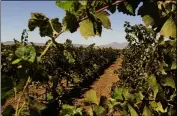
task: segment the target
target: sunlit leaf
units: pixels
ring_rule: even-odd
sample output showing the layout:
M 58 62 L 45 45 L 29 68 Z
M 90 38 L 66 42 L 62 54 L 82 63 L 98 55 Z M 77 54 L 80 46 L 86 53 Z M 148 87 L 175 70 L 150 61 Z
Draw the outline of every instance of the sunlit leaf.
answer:
M 171 67 L 172 70 L 175 70 L 176 68 L 176 63 L 177 62 L 173 61 Z
M 146 26 L 153 25 L 155 24 L 155 22 L 153 18 L 153 17 L 150 16 L 150 15 L 146 15 L 142 17 L 142 19 Z
M 176 30 L 177 32 L 176 27 L 175 21 L 171 18 L 169 18 L 169 20 L 168 18 L 162 27 L 160 33 L 166 37 L 169 37 L 167 38 L 171 37 L 176 38 L 177 37 L 176 33 L 177 35 Z
M 125 99 L 125 100 L 129 100 L 133 101 L 134 97 L 135 96 L 128 91 L 131 89 L 125 88 L 124 88 L 122 92 L 122 94 Z
M 169 86 L 175 89 L 176 89 L 175 83 L 173 77 L 166 77 L 163 81 L 164 86 Z
M 96 115 L 97 116 L 105 116 L 106 115 L 106 111 L 102 106 L 94 105 L 93 108 L 93 110 Z
M 153 91 L 153 99 L 155 99 L 157 94 L 159 90 L 159 89 L 156 78 L 154 75 L 152 75 L 148 78 L 148 82 L 149 86 Z
M 56 1 L 56 5 L 60 8 L 64 9 L 65 11 L 74 12 L 78 10 L 80 3 L 76 1 Z
M 74 106 L 72 106 L 65 104 L 61 106 L 63 107 L 62 108 L 60 112 L 60 116 L 76 116 L 74 115 L 82 116 L 82 109 L 81 108 L 77 108 Z
M 152 113 L 150 109 L 148 109 L 150 108 L 145 105 L 144 109 L 143 110 L 142 116 L 152 116 Z
M 80 31 L 82 35 L 85 39 L 88 39 L 88 37 L 95 36 L 93 25 L 93 24 L 89 19 L 85 19 L 87 20 L 82 21 L 80 25 Z
M 134 108 L 129 104 L 128 105 L 129 111 L 131 115 L 132 116 L 138 116 L 138 114 Z
M 98 104 L 96 92 L 97 91 L 91 90 L 87 92 L 85 98 L 84 97 L 84 102 L 86 102 Z
M 167 109 L 163 109 L 162 104 L 159 102 L 158 102 L 153 101 L 149 102 L 152 108 L 153 108 L 158 112 L 163 112 L 161 113 L 167 112 Z
M 35 48 L 31 45 L 26 45 L 28 46 L 24 46 L 17 48 L 16 52 L 15 50 L 15 55 L 20 59 L 31 62 L 34 62 L 36 58 L 36 53 Z
M 22 59 L 17 59 L 13 61 L 12 64 L 16 64 L 20 62 Z
M 123 88 L 116 88 L 113 93 L 112 95 L 112 99 L 113 98 L 119 101 L 119 100 L 123 100 L 122 91 L 123 93 Z
M 107 11 L 103 11 L 97 14 L 96 15 L 97 18 L 101 20 L 102 23 L 104 28 L 111 29 L 111 23 L 109 19 L 107 14 L 109 14 L 105 12 Z

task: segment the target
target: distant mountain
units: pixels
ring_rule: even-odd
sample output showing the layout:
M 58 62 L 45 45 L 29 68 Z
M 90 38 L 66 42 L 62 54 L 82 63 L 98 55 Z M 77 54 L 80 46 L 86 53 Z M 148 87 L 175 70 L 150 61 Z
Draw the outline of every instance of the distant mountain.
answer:
M 14 41 L 8 41 L 4 42 L 0 42 L 5 45 L 9 45 L 14 44 Z
M 2 42 L 2 44 L 6 45 L 10 45 L 14 44 L 14 41 L 5 41 L 7 42 Z M 33 41 L 34 44 L 40 46 L 44 46 L 46 44 L 44 43 L 34 43 Z
M 112 42 L 112 43 L 105 45 L 98 46 L 100 47 L 103 48 L 101 47 L 107 48 L 108 47 L 112 47 L 114 49 L 121 49 L 125 48 L 128 44 L 127 42 L 122 43 Z
M 112 43 L 104 45 L 101 45 L 97 47 L 104 48 L 102 47 L 106 48 L 110 47 L 114 49 L 121 49 L 125 48 L 128 44 L 127 42 L 122 43 L 112 42 Z M 6 42 L 1 42 L 5 45 L 10 45 L 15 43 L 12 41 L 8 41 Z M 80 47 L 81 46 L 86 47 L 89 45 L 79 44 L 72 44 L 76 47 Z M 44 43 L 33 43 L 36 45 L 42 46 L 46 44 Z

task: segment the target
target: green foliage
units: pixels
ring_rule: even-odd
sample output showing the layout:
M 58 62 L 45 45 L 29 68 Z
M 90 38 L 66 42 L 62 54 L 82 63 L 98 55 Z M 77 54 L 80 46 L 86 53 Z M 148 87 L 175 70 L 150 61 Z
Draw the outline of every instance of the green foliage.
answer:
M 119 76 L 121 81 L 114 86 L 114 90 L 112 94 L 112 98 L 116 99 L 119 103 L 118 107 L 122 115 L 129 115 L 127 114 L 134 115 L 174 115 L 177 113 L 173 110 L 176 109 L 175 101 L 176 97 L 176 71 L 172 69 L 173 61 L 176 61 L 176 43 L 172 44 L 175 38 L 170 38 L 164 41 L 163 36 L 158 36 L 156 32 L 150 28 L 146 28 L 146 27 L 142 25 L 138 25 L 130 26 L 129 23 L 124 24 L 126 28 L 125 30 L 127 33 L 126 38 L 129 43 L 127 47 L 123 52 L 123 56 L 122 67 L 118 71 Z M 129 108 L 129 112 L 125 111 Z
M 75 106 L 65 105 L 67 104 L 63 105 L 62 106 L 62 110 L 61 108 L 60 115 L 63 116 L 77 116 L 75 115 L 79 116 L 82 116 L 82 109 L 80 108 L 76 108 Z
M 53 37 L 54 32 L 58 32 L 58 33 L 62 30 L 62 26 L 61 23 L 60 23 L 58 18 L 51 19 L 51 20 L 47 17 L 41 13 L 31 13 L 31 19 L 29 19 L 28 26 L 29 30 L 32 31 L 36 28 L 39 27 L 40 35 L 42 37 L 48 36 L 49 37 Z
M 152 114 L 151 110 L 145 105 L 145 107 L 144 107 L 142 115 L 145 116 L 151 116 Z
M 31 45 L 26 45 L 28 46 L 24 46 L 17 48 L 16 52 L 15 50 L 15 55 L 20 59 L 15 59 L 17 60 L 13 61 L 13 64 L 16 63 L 20 62 L 20 60 L 28 61 L 32 63 L 34 62 L 36 57 L 36 53 L 35 48 Z
M 96 92 L 93 90 L 89 90 L 91 91 L 88 91 L 85 97 L 84 102 L 92 103 L 97 104 L 98 104 Z
M 75 0 L 77 1 L 56 1 L 56 5 L 60 8 L 66 11 L 66 15 L 63 19 L 63 23 L 58 22 L 58 19 L 51 19 L 53 20 L 57 20 L 51 24 L 49 18 L 40 13 L 32 13 L 32 17 L 29 21 L 28 28 L 32 31 L 37 27 L 39 27 L 41 37 L 46 36 L 53 37 L 57 38 L 60 35 L 54 36 L 55 32 L 55 31 L 60 34 L 60 32 L 62 33 L 68 30 L 72 33 L 76 31 L 80 26 L 80 31 L 83 36 L 87 39 L 88 37 L 97 35 L 101 36 L 102 28 L 102 26 L 107 29 L 111 29 L 111 24 L 107 16 L 106 10 L 108 10 L 112 13 L 115 13 L 116 9 L 117 8 L 119 12 L 125 13 L 126 14 L 135 16 L 136 14 L 136 10 L 138 11 L 138 15 L 141 15 L 142 19 L 147 26 L 152 26 L 158 33 L 161 29 L 161 34 L 167 37 L 171 36 L 172 37 L 176 37 L 176 6 L 175 8 L 176 2 L 174 1 L 170 1 L 166 0 L 164 1 L 156 0 L 158 1 L 138 0 L 129 0 L 123 1 L 125 0 L 119 1 L 115 0 L 95 1 L 79 1 Z M 138 8 L 138 6 L 142 1 L 143 5 Z M 86 26 L 89 30 L 85 30 L 84 26 Z M 172 27 L 170 26 L 175 27 L 172 29 L 168 27 Z M 63 27 L 63 29 L 61 32 L 61 27 Z M 54 29 L 51 28 L 55 25 Z
M 104 28 L 111 29 L 111 24 L 109 18 L 108 19 L 109 13 L 105 11 L 103 12 L 99 12 L 101 13 L 96 14 L 96 17 L 101 20 L 102 23 Z
M 75 15 L 69 12 L 66 12 L 66 16 L 63 18 L 63 22 L 62 23 L 66 28 L 67 29 L 72 33 L 76 31 L 79 26 L 79 25 L 78 21 Z
M 64 9 L 64 10 L 69 12 L 73 12 L 78 10 L 80 6 L 81 5 L 79 1 L 56 1 L 56 5 L 60 8 Z
M 168 18 L 162 27 L 161 31 L 159 32 L 166 37 L 169 37 L 167 38 L 172 37 L 174 38 L 177 37 L 176 34 L 177 36 L 176 30 L 176 26 L 175 21 L 171 18 L 169 18 L 169 20 Z
M 123 100 L 122 91 L 123 93 L 123 88 L 116 88 L 113 94 L 112 93 L 112 98 L 116 99 L 117 100 Z
M 86 20 L 84 20 L 80 25 L 80 31 L 83 37 L 84 36 L 87 40 L 89 36 L 94 36 L 95 35 L 92 22 L 88 19 Z
M 177 23 L 175 21 L 177 20 L 176 17 L 176 11 L 173 9 L 177 9 L 173 6 L 177 5 L 175 1 L 170 1 L 166 0 L 164 1 L 144 1 L 142 6 L 139 8 L 138 13 L 142 18 L 146 26 L 147 26 L 151 25 L 154 29 L 155 27 L 158 33 L 159 32 L 166 37 L 171 37 L 176 38 L 176 27 Z
M 106 115 L 106 111 L 102 106 L 94 105 L 93 108 L 93 113 L 97 115 L 95 116 L 102 116 Z
M 59 82 L 63 79 L 70 81 L 77 82 L 71 77 L 77 77 L 76 81 L 80 79 L 80 83 L 89 78 L 93 77 L 107 65 L 111 63 L 117 57 L 117 52 L 111 49 L 95 50 L 93 45 L 91 45 L 85 49 L 81 48 L 74 48 L 69 41 L 68 45 L 58 45 L 54 40 L 62 33 L 68 30 L 72 33 L 76 31 L 80 27 L 81 34 L 86 38 L 97 35 L 101 37 L 102 30 L 102 26 L 107 29 L 111 29 L 111 24 L 109 20 L 107 10 L 114 14 L 117 8 L 118 11 L 126 14 L 135 16 L 136 15 L 135 11 L 138 10 L 138 16 L 140 14 L 146 26 L 152 26 L 152 29 L 146 28 L 142 25 L 129 26 L 129 24 L 125 24 L 127 34 L 126 38 L 129 42 L 129 45 L 123 53 L 124 57 L 122 68 L 120 71 L 120 76 L 121 80 L 119 88 L 115 90 L 112 95 L 119 102 L 120 112 L 124 115 L 139 115 L 149 113 L 147 114 L 160 115 L 172 115 L 176 114 L 176 90 L 176 36 L 176 27 L 177 23 L 176 10 L 176 1 L 163 0 L 165 1 L 157 0 L 120 0 L 122 1 L 115 0 L 93 1 L 74 1 L 57 1 L 56 5 L 66 11 L 66 14 L 61 25 L 58 18 L 50 19 L 41 13 L 32 13 L 28 23 L 29 30 L 32 31 L 38 27 L 40 32 L 41 37 L 47 36 L 51 38 L 53 43 L 55 43 L 55 47 L 51 48 L 51 55 L 45 55 L 52 44 L 48 44 L 45 50 L 41 53 L 40 57 L 36 58 L 40 53 L 39 51 L 35 50 L 34 45 L 27 45 L 27 39 L 28 35 L 21 37 L 21 42 L 16 41 L 15 53 L 8 60 L 4 54 L 3 76 L 3 80 L 7 78 L 8 81 L 3 83 L 9 83 L 12 77 L 16 88 L 22 88 L 28 76 L 31 76 L 33 80 L 48 81 L 50 76 L 55 77 L 52 81 L 52 85 L 51 90 L 54 101 L 58 96 L 56 89 Z M 102 100 L 99 105 L 94 102 L 91 111 L 93 115 L 104 115 L 109 112 L 109 113 L 113 112 L 114 106 L 118 103 L 103 99 Z M 10 83 L 10 88 L 3 88 L 3 99 L 10 95 L 12 92 L 12 84 Z M 75 115 L 76 112 L 81 112 L 81 110 L 73 107 L 68 106 L 63 108 L 69 111 L 73 110 L 70 115 Z M 40 115 L 42 109 L 34 107 L 34 112 Z M 141 1 L 143 4 L 140 8 L 136 9 Z M 10 72 L 6 70 L 6 66 L 11 68 Z M 163 36 L 167 37 L 169 39 L 165 42 Z M 157 36 L 158 31 L 162 36 L 158 37 Z M 94 101 L 97 99 L 90 98 L 88 98 Z M 44 60 L 40 58 L 44 55 Z M 81 66 L 84 66 L 80 68 L 75 68 Z M 73 49 L 77 51 L 72 52 Z M 21 34 L 24 35 L 25 31 Z M 58 50 L 60 47 L 61 51 Z
M 15 114 L 15 109 L 10 105 L 8 105 L 4 110 L 2 113 L 3 116 L 13 116 L 14 112 Z
M 135 1 L 130 0 L 126 0 L 126 1 L 119 4 L 117 8 L 119 12 L 122 12 L 128 15 L 132 15 L 135 16 L 135 11 L 138 6 L 140 2 L 140 0 L 133 0 Z
M 17 44 L 10 46 L 2 46 L 2 63 L 4 64 L 2 70 L 3 85 L 1 99 L 4 103 L 7 98 L 13 95 L 14 91 L 13 92 L 13 87 L 15 87 L 17 91 L 21 91 L 25 84 L 27 79 L 26 77 L 30 75 L 34 82 L 39 81 L 43 85 L 49 84 L 51 86 L 46 86 L 43 88 L 47 90 L 43 98 L 36 97 L 31 93 L 26 97 L 31 97 L 34 99 L 47 100 L 48 103 L 52 102 L 56 99 L 59 99 L 58 103 L 60 107 L 61 105 L 60 101 L 67 99 L 62 96 L 68 92 L 67 87 L 66 90 L 63 87 L 61 92 L 58 87 L 62 83 L 59 83 L 63 80 L 68 79 L 69 85 L 67 86 L 73 89 L 79 85 L 82 85 L 82 83 L 87 82 L 87 83 L 92 79 L 96 79 L 106 67 L 114 61 L 120 54 L 120 50 L 114 50 L 110 48 L 98 49 L 94 48 L 94 44 L 87 47 L 74 47 L 71 40 L 67 40 L 64 44 L 59 44 L 55 46 L 50 47 L 49 49 L 39 62 L 36 57 L 41 53 L 41 50 L 46 46 L 41 46 L 21 44 L 24 42 L 19 42 Z M 35 50 L 35 54 L 36 54 L 34 63 L 27 60 L 19 60 L 20 58 L 15 55 L 15 51 L 20 48 L 26 48 L 26 46 L 32 46 Z M 39 109 L 38 106 L 38 101 L 34 101 L 32 102 L 28 102 L 29 106 L 25 106 L 22 111 L 22 114 L 32 114 L 41 115 L 49 109 L 48 107 L 44 108 L 45 109 L 40 109 L 40 105 L 44 105 L 43 103 L 39 103 Z M 24 53 L 24 56 L 30 59 L 31 55 L 34 51 L 27 49 L 28 54 Z M 9 60 L 7 57 L 9 53 L 12 53 Z M 37 103 L 36 105 L 33 103 Z M 111 102 L 110 105 L 111 108 Z
M 129 104 L 128 105 L 129 111 L 131 116 L 138 116 L 138 114 L 134 108 Z

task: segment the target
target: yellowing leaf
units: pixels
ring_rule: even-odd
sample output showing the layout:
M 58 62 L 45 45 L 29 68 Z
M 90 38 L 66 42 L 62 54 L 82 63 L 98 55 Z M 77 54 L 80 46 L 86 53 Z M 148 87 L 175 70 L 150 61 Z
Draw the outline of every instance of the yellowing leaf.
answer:
M 98 104 L 96 92 L 93 90 L 91 90 L 87 92 L 85 97 L 84 101 L 87 102 Z
M 162 104 L 159 102 L 158 102 L 153 101 L 149 102 L 152 108 L 153 108 L 158 112 L 163 112 L 161 113 L 167 112 L 167 109 L 163 109 Z
M 67 11 L 72 11 L 73 9 L 73 5 L 74 1 L 56 1 L 56 5 L 61 8 Z
M 155 99 L 157 94 L 159 90 L 158 84 L 155 76 L 153 75 L 152 75 L 148 78 L 148 82 L 149 86 L 153 91 L 153 99 Z
M 87 1 L 78 1 L 83 5 L 87 5 Z
M 162 27 L 160 33 L 166 37 L 169 37 L 167 38 L 171 37 L 176 38 L 177 37 L 176 33 L 177 35 L 176 30 L 177 32 L 176 27 L 175 21 L 171 18 L 169 18 L 169 20 L 168 18 Z
M 173 77 L 167 77 L 166 79 L 165 77 L 163 84 L 164 82 L 164 86 L 169 86 L 175 89 L 176 89 L 175 84 Z
M 172 63 L 171 69 L 174 70 L 176 69 L 176 62 L 174 60 Z
M 93 36 L 95 36 L 93 25 L 93 24 L 89 19 L 85 19 L 87 20 L 82 21 L 80 25 L 80 31 L 82 35 L 85 39 L 88 39 L 88 37 Z
M 142 116 L 152 116 L 152 113 L 150 109 L 145 105 L 144 109 L 143 110 Z
M 102 23 L 104 28 L 111 29 L 111 23 L 108 17 L 108 13 L 103 11 L 97 14 L 96 15 L 97 18 L 101 20 Z
M 22 59 L 17 59 L 13 61 L 12 64 L 16 64 L 20 62 Z
M 152 25 L 150 26 L 154 25 L 155 22 L 153 18 L 149 15 L 146 15 L 142 17 L 142 19 L 146 26 Z
M 131 116 L 138 116 L 138 115 L 134 108 L 129 104 L 128 105 L 128 106 Z

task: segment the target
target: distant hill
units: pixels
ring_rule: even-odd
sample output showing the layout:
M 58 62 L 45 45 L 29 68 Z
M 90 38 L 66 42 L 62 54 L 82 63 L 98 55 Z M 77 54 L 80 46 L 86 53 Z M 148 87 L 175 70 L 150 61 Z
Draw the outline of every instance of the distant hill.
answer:
M 128 44 L 127 42 L 122 43 L 112 42 L 112 43 L 104 45 L 101 45 L 98 47 L 103 48 L 104 47 L 105 48 L 112 47 L 114 49 L 121 49 L 125 48 Z M 15 43 L 12 41 L 8 41 L 6 42 L 1 42 L 5 45 L 10 45 Z M 86 47 L 89 45 L 79 44 L 74 44 L 74 46 L 78 47 L 81 46 Z M 44 43 L 33 43 L 36 45 L 42 46 L 46 44 Z
M 10 45 L 14 44 L 14 41 L 7 41 L 5 42 L 1 42 L 5 45 Z M 33 43 L 36 45 L 40 46 L 44 46 L 46 44 L 44 43 Z
M 98 46 L 100 47 L 103 48 L 101 47 L 107 48 L 108 47 L 112 47 L 114 49 L 121 49 L 125 48 L 128 44 L 127 42 L 122 43 L 112 42 L 112 43 L 105 45 Z
M 9 45 L 14 44 L 14 41 L 8 41 L 4 42 L 0 42 L 5 45 Z

